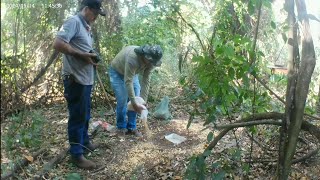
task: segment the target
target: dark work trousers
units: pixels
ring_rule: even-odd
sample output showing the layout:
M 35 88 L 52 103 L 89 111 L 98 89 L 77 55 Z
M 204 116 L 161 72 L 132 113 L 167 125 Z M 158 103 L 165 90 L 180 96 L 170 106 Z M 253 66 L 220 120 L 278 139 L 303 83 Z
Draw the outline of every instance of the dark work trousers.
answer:
M 88 128 L 90 117 L 91 95 L 92 85 L 82 85 L 74 81 L 71 75 L 64 78 L 64 95 L 67 101 L 69 114 L 68 125 L 68 135 L 70 147 L 70 152 L 73 157 L 80 157 L 83 153 L 83 148 L 89 143 Z

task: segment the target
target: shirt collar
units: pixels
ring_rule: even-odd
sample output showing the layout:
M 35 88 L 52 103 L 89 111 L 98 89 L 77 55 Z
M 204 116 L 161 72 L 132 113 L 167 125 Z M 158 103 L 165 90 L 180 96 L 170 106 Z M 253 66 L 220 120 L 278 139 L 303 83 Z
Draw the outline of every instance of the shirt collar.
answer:
M 79 13 L 77 14 L 84 27 L 85 27 L 88 32 L 92 31 L 91 30 L 91 26 L 87 23 L 85 19 L 81 13 Z

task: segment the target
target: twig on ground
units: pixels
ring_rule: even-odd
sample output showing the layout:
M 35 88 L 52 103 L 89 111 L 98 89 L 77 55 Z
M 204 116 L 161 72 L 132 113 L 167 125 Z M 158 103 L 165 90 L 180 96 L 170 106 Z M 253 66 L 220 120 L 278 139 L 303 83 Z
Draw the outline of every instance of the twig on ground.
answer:
M 90 174 L 93 175 L 97 173 L 107 167 L 108 164 L 112 164 L 111 163 L 115 158 L 115 154 L 112 159 L 110 161 L 99 168 L 95 170 Z
M 46 174 L 48 172 L 53 168 L 54 168 L 54 166 L 60 162 L 66 157 L 68 150 L 67 148 L 63 150 L 56 156 L 43 166 L 43 169 L 37 173 L 36 174 L 35 179 L 42 179 Z
M 66 148 L 62 150 L 61 149 L 60 153 L 43 166 L 43 168 L 42 170 L 37 172 L 35 178 L 36 179 L 42 179 L 50 170 L 54 168 L 54 166 L 58 164 L 67 156 L 68 152 L 68 148 Z M 100 125 L 94 129 L 92 134 L 91 135 L 91 139 L 92 139 L 97 135 L 99 128 L 100 130 Z M 91 151 L 88 149 L 87 149 L 87 150 Z M 86 148 L 85 146 L 84 148 Z
M 3 175 L 2 177 L 1 175 L 1 179 L 4 180 L 9 178 L 19 171 L 19 170 L 23 169 L 23 167 L 29 164 L 29 159 L 28 161 L 25 157 L 24 159 L 20 160 L 20 162 L 16 162 L 18 163 L 14 166 L 13 170 L 8 173 Z M 32 155 L 33 159 L 35 159 L 41 154 L 44 152 L 45 152 L 45 148 L 41 148 L 41 149 Z

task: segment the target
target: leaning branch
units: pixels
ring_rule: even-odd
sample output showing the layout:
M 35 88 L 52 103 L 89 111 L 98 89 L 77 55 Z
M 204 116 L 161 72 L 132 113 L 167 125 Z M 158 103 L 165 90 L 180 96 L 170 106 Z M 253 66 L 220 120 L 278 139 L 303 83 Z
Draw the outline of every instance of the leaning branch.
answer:
M 188 25 L 195 34 L 201 45 L 203 51 L 204 49 L 204 52 L 206 48 L 205 47 L 202 41 L 201 40 L 199 33 L 198 33 L 192 25 L 185 20 L 179 11 L 177 11 L 178 15 L 180 16 L 183 21 L 184 22 Z
M 249 116 L 240 120 L 239 120 L 234 123 L 227 125 L 216 125 L 216 127 L 224 128 L 214 139 L 208 146 L 205 150 L 206 151 L 211 151 L 216 145 L 219 141 L 221 139 L 225 136 L 224 135 L 234 128 L 263 124 L 281 125 L 281 121 L 278 120 L 283 120 L 285 114 L 276 112 L 269 112 L 271 113 L 266 113 L 256 114 L 253 116 Z M 306 131 L 307 131 L 318 139 L 319 143 L 320 141 L 320 128 L 306 121 L 303 121 L 302 124 L 301 128 Z M 259 122 L 265 122 L 263 123 L 257 123 Z
M 286 103 L 285 100 L 284 100 L 280 97 L 265 84 L 258 76 L 254 75 L 253 75 L 256 80 L 265 88 L 280 101 L 284 104 Z M 318 117 L 305 113 L 304 114 L 304 115 L 315 120 L 320 120 L 320 117 Z
M 277 120 L 279 119 L 283 119 L 284 115 L 283 113 L 273 112 L 269 113 L 255 114 L 254 116 L 250 116 L 242 119 L 238 121 L 235 122 L 238 123 L 250 121 L 253 121 L 269 119 L 273 119 Z M 222 137 L 226 134 L 231 130 L 234 128 L 232 127 L 228 127 L 221 131 L 218 136 L 214 138 L 214 140 L 210 143 L 206 149 L 206 151 L 211 151 Z
M 45 67 L 41 69 L 41 70 L 37 75 L 32 82 L 25 86 L 26 87 L 21 88 L 20 92 L 23 93 L 36 83 L 46 72 L 48 69 L 52 64 L 58 57 L 59 56 L 59 52 L 55 50 L 54 50 L 53 54 L 50 57 L 48 62 Z

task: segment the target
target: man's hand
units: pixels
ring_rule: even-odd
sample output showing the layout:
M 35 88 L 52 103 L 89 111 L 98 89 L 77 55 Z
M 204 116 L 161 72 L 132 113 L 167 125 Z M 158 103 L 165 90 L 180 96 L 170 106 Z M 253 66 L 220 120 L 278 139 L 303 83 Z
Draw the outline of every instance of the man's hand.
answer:
M 140 114 L 141 114 L 142 109 L 143 110 L 146 110 L 145 106 L 144 106 L 140 104 L 132 103 L 132 106 L 135 111 Z
M 94 59 L 97 55 L 94 53 L 75 53 L 74 56 L 83 60 L 90 64 L 97 66 L 99 64 L 95 63 L 94 64 L 93 57 Z

